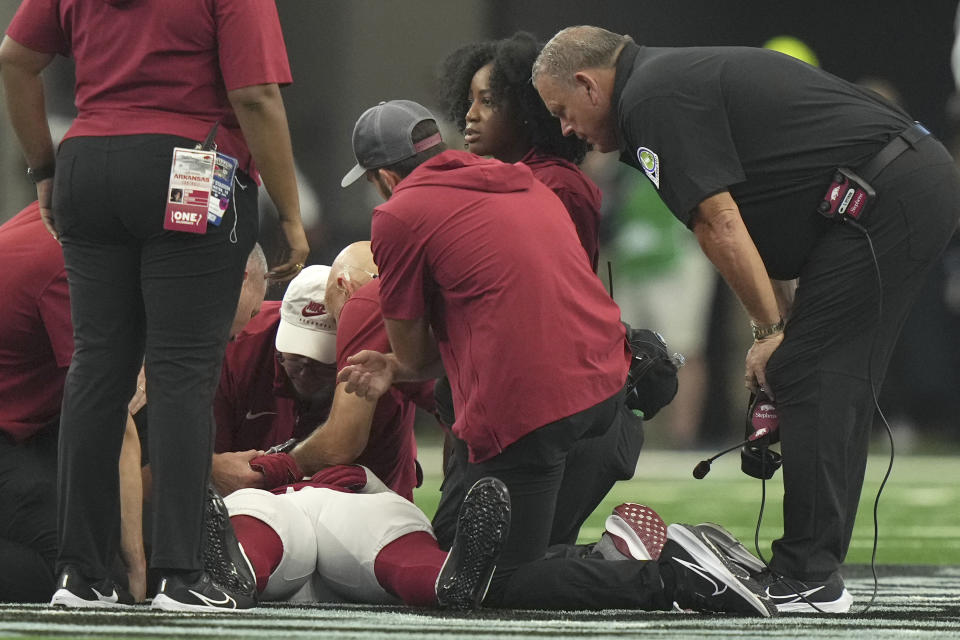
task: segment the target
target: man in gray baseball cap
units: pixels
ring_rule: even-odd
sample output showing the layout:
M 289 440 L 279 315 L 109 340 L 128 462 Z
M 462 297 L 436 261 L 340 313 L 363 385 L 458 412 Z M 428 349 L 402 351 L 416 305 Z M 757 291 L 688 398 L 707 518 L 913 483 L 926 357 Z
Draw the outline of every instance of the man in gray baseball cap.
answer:
M 462 443 L 455 455 L 462 459 L 464 487 L 488 475 L 500 479 L 510 492 L 512 515 L 509 533 L 484 602 L 486 606 L 520 608 L 623 608 L 670 609 L 675 601 L 682 607 L 771 615 L 755 584 L 730 571 L 717 550 L 691 527 L 672 524 L 657 562 L 631 559 L 601 562 L 580 556 L 544 560 L 569 455 L 576 443 L 605 435 L 622 409 L 630 355 L 618 308 L 592 270 L 563 202 L 522 163 L 510 164 L 445 147 L 430 111 L 415 103 L 393 100 L 365 112 L 354 127 L 353 145 L 359 165 L 342 181 L 347 185 L 364 173 L 387 201 L 373 209 L 370 244 L 379 273 L 380 308 L 391 352 L 365 350 L 349 355 L 337 378 L 345 391 L 372 401 L 391 391 L 393 383 L 428 380 L 447 372 L 451 385 L 455 419 L 452 430 Z M 487 528 L 483 509 L 476 509 L 466 525 Z
M 414 142 L 413 129 L 422 122 L 436 120 L 429 110 L 415 102 L 407 100 L 392 100 L 388 102 L 382 102 L 364 112 L 358 120 L 353 131 L 352 142 L 357 164 L 342 178 L 341 187 L 347 187 L 365 174 L 367 170 L 382 168 L 412 157 L 424 150 L 437 146 L 443 142 L 441 134 L 437 132 L 419 141 Z

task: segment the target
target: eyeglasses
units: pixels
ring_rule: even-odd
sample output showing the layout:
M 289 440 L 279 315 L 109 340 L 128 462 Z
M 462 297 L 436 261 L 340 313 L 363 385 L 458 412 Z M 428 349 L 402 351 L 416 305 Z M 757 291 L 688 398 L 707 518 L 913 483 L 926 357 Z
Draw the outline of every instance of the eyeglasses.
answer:
M 308 357 L 294 354 L 285 354 L 281 352 L 276 352 L 275 357 L 278 364 L 283 365 L 286 363 L 304 370 L 309 369 L 313 370 L 322 369 L 335 369 L 335 364 L 331 363 L 324 363 Z

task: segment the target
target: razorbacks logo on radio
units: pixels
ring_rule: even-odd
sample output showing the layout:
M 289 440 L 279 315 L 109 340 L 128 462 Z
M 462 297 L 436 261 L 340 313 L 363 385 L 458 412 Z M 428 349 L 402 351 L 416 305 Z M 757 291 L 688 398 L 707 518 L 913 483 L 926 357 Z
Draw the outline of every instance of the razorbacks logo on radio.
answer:
M 313 317 L 323 315 L 325 312 L 325 308 L 323 304 L 315 301 L 311 301 L 302 309 L 301 314 L 304 317 Z
M 775 405 L 768 403 L 757 403 L 755 408 L 751 417 L 752 424 L 755 430 L 764 429 L 773 430 L 777 428 L 779 423 L 779 418 Z

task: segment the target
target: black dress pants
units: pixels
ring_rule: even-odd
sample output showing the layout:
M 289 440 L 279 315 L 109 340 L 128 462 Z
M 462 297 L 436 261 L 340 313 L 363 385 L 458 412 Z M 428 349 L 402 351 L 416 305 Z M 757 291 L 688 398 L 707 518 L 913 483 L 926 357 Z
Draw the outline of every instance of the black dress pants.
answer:
M 464 466 L 463 483 L 468 488 L 481 477 L 492 476 L 504 481 L 510 493 L 512 508 L 511 528 L 484 604 L 490 607 L 549 609 L 587 609 L 620 608 L 662 609 L 671 606 L 664 595 L 658 563 L 629 560 L 613 562 L 594 557 L 552 555 L 549 559 L 545 557 L 551 538 L 567 461 L 571 450 L 582 441 L 602 438 L 616 421 L 623 408 L 623 392 L 618 394 L 586 410 L 539 428 L 515 442 L 494 458 L 478 463 L 468 463 Z
M 643 421 L 621 404 L 608 429 L 601 435 L 577 440 L 566 455 L 561 484 L 557 496 L 549 545 L 571 545 L 576 542 L 582 524 L 598 506 L 616 482 L 632 478 L 636 471 L 637 463 L 644 439 Z M 432 522 L 438 543 L 442 549 L 449 549 L 454 537 L 459 509 L 470 486 L 465 479 L 465 470 L 468 463 L 468 452 L 466 443 L 450 434 L 448 438 L 448 452 L 445 460 L 441 499 Z M 437 383 L 435 393 L 440 419 L 451 425 L 454 419 L 449 383 L 444 376 Z
M 873 181 L 878 197 L 863 222 L 876 253 L 876 268 L 866 237 L 852 226 L 839 223 L 829 229 L 814 248 L 801 271 L 793 312 L 786 327 L 784 340 L 768 362 L 766 375 L 777 400 L 782 444 L 784 489 L 784 536 L 773 543 L 772 567 L 784 575 L 798 579 L 823 580 L 841 566 L 849 546 L 864 477 L 870 432 L 875 410 L 873 389 L 879 390 L 896 341 L 912 303 L 925 278 L 955 230 L 960 212 L 960 178 L 951 156 L 935 138 L 927 137 L 905 152 Z
M 48 602 L 53 595 L 55 582 L 54 567 L 57 551 L 56 504 L 57 443 L 57 425 L 55 420 L 22 443 L 16 443 L 4 433 L 0 433 L 0 602 Z
M 219 227 L 210 225 L 204 234 L 165 231 L 163 219 L 173 146 L 193 147 L 194 141 L 163 135 L 129 136 L 71 138 L 63 143 L 58 154 L 53 208 L 63 247 L 70 291 L 75 350 L 66 380 L 61 418 L 58 503 L 59 552 L 56 570 L 75 564 L 89 578 L 105 577 L 118 546 L 119 516 L 118 461 L 123 435 L 127 402 L 132 395 L 141 361 L 145 362 L 149 398 L 150 456 L 153 474 L 151 567 L 194 571 L 201 567 L 199 551 L 204 497 L 212 453 L 212 403 L 230 326 L 235 313 L 247 257 L 258 235 L 257 186 L 239 173 L 232 202 Z

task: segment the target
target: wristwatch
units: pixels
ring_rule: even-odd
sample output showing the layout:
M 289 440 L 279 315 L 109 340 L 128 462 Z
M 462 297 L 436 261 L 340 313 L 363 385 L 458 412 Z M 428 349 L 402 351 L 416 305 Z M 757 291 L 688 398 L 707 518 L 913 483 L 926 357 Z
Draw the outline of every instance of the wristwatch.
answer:
M 761 325 L 752 320 L 751 321 L 751 327 L 754 340 L 757 341 L 782 332 L 784 328 L 784 320 L 781 318 L 778 322 L 770 325 Z
M 27 168 L 27 175 L 31 180 L 35 184 L 47 179 L 54 177 L 55 171 L 55 163 L 50 163 L 50 164 L 37 168 Z

